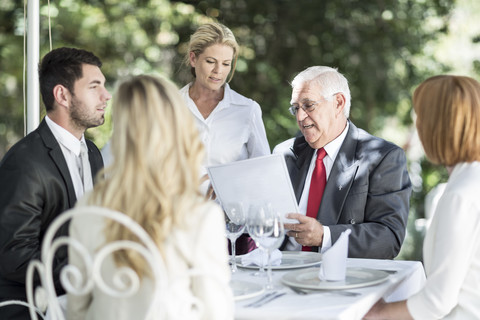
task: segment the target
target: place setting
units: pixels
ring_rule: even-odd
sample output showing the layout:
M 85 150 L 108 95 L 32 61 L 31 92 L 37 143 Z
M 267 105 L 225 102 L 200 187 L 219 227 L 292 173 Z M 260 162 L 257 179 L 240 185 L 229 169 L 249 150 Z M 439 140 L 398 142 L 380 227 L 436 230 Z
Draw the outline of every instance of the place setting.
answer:
M 354 266 L 354 267 L 347 266 L 348 242 L 351 230 L 344 231 L 334 245 L 323 253 L 303 251 L 282 251 L 278 249 L 283 241 L 285 233 L 281 217 L 272 210 L 268 203 L 261 205 L 250 205 L 247 211 L 242 204 L 237 203 L 225 206 L 227 226 L 227 236 L 233 244 L 242 232 L 248 232 L 257 245 L 257 249 L 237 257 L 234 244 L 230 259 L 232 275 L 238 273 L 238 269 L 255 271 L 246 277 L 242 277 L 245 273 L 231 279 L 231 287 L 236 301 L 262 296 L 250 304 L 254 307 L 263 304 L 280 297 L 292 291 L 298 295 L 317 294 L 324 294 L 347 297 L 358 297 L 360 293 L 348 290 L 379 284 L 386 281 L 392 273 L 385 270 Z M 279 280 L 275 285 L 272 281 L 272 271 L 282 271 Z
M 283 284 L 289 287 L 295 292 L 301 294 L 326 292 L 326 290 L 343 290 L 335 293 L 340 295 L 349 296 L 354 296 L 359 295 L 354 292 L 350 292 L 342 291 L 345 289 L 351 289 L 374 285 L 385 281 L 391 273 L 381 270 L 359 267 L 347 267 L 348 241 L 351 230 L 347 229 L 341 235 L 334 245 L 323 254 L 321 263 L 319 267 L 305 269 L 289 272 L 283 275 L 281 280 Z
M 272 257 L 271 264 L 272 270 L 282 270 L 304 268 L 315 266 L 320 264 L 322 260 L 322 254 L 315 252 L 289 251 L 278 251 L 280 250 L 272 252 Z M 244 255 L 235 257 L 237 266 L 246 269 L 258 269 L 261 259 L 263 254 L 259 251 L 253 251 Z
M 259 269 L 251 275 L 260 278 L 266 278 L 266 281 L 255 281 L 254 283 L 236 279 L 232 280 L 231 286 L 234 293 L 234 297 L 238 300 L 258 294 L 259 295 L 266 291 L 270 294 L 275 288 L 272 279 L 272 267 L 281 265 L 283 254 L 278 249 L 282 243 L 285 236 L 284 223 L 282 217 L 273 207 L 270 203 L 254 204 L 250 205 L 247 212 L 242 204 L 237 203 L 234 205 L 230 204 L 225 206 L 227 236 L 233 244 L 245 227 L 250 236 L 255 242 L 257 249 L 243 256 L 237 257 L 234 244 L 232 245 L 231 268 L 232 274 L 237 273 L 237 266 L 242 267 L 251 266 L 251 269 Z M 283 259 L 287 263 L 289 262 L 288 257 Z M 257 283 L 265 283 L 260 287 Z M 267 267 L 267 271 L 265 273 L 265 267 Z M 232 226 L 234 223 L 237 227 Z M 238 227 L 241 223 L 242 227 Z

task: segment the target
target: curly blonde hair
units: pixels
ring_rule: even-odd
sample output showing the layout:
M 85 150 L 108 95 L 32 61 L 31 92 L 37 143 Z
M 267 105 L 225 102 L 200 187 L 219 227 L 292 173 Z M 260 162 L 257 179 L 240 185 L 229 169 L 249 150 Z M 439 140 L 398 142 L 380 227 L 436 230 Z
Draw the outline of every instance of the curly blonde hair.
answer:
M 164 78 L 143 75 L 134 77 L 121 83 L 118 87 L 113 103 L 113 120 L 114 130 L 112 138 L 112 153 L 114 159 L 112 165 L 105 169 L 105 177 L 97 182 L 89 202 L 94 205 L 98 205 L 122 212 L 129 216 L 142 226 L 157 244 L 162 253 L 162 245 L 174 228 L 181 228 L 186 216 L 197 206 L 205 201 L 199 190 L 200 180 L 200 167 L 204 154 L 204 148 L 199 138 L 194 121 L 176 86 Z M 114 255 L 117 264 L 126 265 L 141 273 L 146 273 L 145 261 L 132 252 L 122 251 Z M 136 241 L 126 228 L 110 221 L 105 228 L 106 241 L 114 241 L 119 239 Z

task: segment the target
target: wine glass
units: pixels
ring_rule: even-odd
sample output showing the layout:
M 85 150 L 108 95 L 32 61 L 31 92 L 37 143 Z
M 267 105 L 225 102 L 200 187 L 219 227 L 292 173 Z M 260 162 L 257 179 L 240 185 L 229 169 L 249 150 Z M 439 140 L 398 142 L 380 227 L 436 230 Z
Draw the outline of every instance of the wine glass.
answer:
M 250 204 L 247 220 L 247 229 L 250 236 L 255 242 L 256 245 L 263 255 L 266 253 L 266 247 L 263 246 L 261 241 L 262 237 L 266 237 L 268 234 L 273 232 L 273 224 L 271 223 L 269 224 L 265 222 L 271 220 L 271 212 L 268 208 L 268 204 Z M 259 267 L 259 271 L 253 275 L 257 276 L 265 276 L 264 261 L 265 260 L 262 256 L 262 262 Z
M 269 219 L 266 220 L 265 223 L 268 229 L 272 229 L 272 231 L 259 239 L 259 242 L 262 247 L 266 249 L 267 253 L 267 280 L 266 289 L 271 291 L 274 287 L 272 281 L 272 269 L 271 256 L 272 252 L 280 247 L 284 240 L 285 233 L 284 226 L 282 219 L 278 212 L 274 211 L 269 207 Z
M 243 206 L 243 202 L 235 202 L 224 206 L 225 213 L 226 229 L 226 237 L 230 240 L 231 246 L 231 272 L 233 273 L 237 271 L 236 256 L 236 241 L 238 237 L 242 234 L 245 228 L 246 224 L 246 215 Z

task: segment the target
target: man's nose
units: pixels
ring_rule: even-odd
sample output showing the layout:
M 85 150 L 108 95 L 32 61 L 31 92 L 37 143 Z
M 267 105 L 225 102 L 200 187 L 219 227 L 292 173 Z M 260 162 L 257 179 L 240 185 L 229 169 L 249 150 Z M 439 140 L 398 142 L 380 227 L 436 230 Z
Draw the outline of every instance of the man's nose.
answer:
M 102 95 L 105 100 L 105 101 L 109 101 L 112 97 L 112 96 L 106 88 L 105 87 L 104 91 L 103 95 Z
M 296 113 L 297 121 L 302 121 L 304 120 L 308 117 L 308 113 L 307 112 L 302 109 L 304 108 L 299 107 Z

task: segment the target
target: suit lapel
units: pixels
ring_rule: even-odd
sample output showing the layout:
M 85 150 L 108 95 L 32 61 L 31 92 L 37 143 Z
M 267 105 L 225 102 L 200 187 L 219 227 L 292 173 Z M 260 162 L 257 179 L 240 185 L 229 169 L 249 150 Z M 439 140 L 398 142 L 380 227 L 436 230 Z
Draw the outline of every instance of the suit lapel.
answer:
M 358 129 L 350 122 L 349 130 L 336 158 L 329 176 L 325 189 L 317 218 L 323 225 L 330 225 L 337 224 L 346 199 L 358 169 L 358 160 L 355 156 L 358 138 Z
M 295 179 L 292 182 L 293 187 L 297 201 L 299 204 L 304 187 L 306 178 L 310 164 L 314 151 L 308 144 L 305 140 L 303 136 L 296 138 L 294 143 L 293 150 L 294 153 L 297 157 L 295 164 L 297 168 L 298 172 Z
M 53 134 L 46 123 L 45 118 L 41 123 L 38 128 L 38 132 L 42 139 L 45 145 L 49 150 L 49 154 L 52 160 L 55 164 L 59 171 L 63 179 L 66 186 L 69 199 L 69 206 L 73 207 L 77 199 L 76 198 L 75 192 L 73 184 L 67 164 L 60 146 Z
M 103 159 L 97 155 L 98 153 L 99 152 L 95 152 L 92 146 L 94 143 L 88 140 L 86 140 L 87 145 L 88 149 L 90 166 L 91 166 L 92 180 L 95 184 L 95 179 L 97 174 L 99 170 L 103 168 Z

